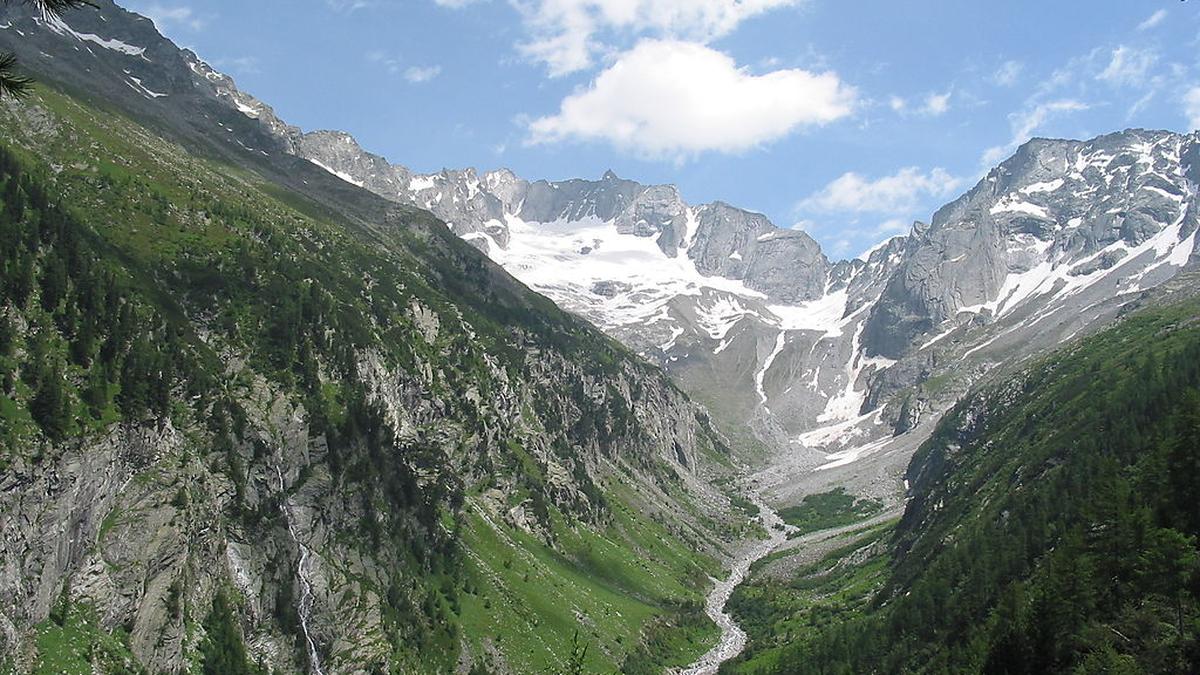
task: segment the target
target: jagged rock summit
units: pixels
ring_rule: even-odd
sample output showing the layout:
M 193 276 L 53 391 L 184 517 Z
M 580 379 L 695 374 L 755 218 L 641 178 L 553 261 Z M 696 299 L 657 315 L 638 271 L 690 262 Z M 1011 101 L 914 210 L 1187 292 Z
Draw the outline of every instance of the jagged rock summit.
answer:
M 673 186 L 643 186 L 607 173 L 599 181 L 527 182 L 504 169 L 479 176 L 472 170 L 418 176 L 397 167 L 408 179 L 408 189 L 376 186 L 354 166 L 384 161 L 359 149 L 345 165 L 331 149 L 355 149 L 353 141 L 306 149 L 311 159 L 391 199 L 428 209 L 520 279 L 667 367 L 679 380 L 728 420 L 758 419 L 762 435 L 812 442 L 811 431 L 861 418 L 889 403 L 889 395 L 927 379 L 944 364 L 948 346 L 978 338 L 981 357 L 1006 345 L 1020 352 L 1045 348 L 1072 335 L 1143 290 L 1163 282 L 1195 259 L 1197 135 L 1134 129 L 1085 141 L 1033 139 L 959 198 L 937 211 L 929 224 L 916 223 L 910 233 L 881 243 L 862 259 L 831 262 L 806 233 L 776 227 L 766 217 L 721 203 L 690 206 Z M 899 401 L 879 421 L 887 428 L 902 428 Z
M 1042 349 L 1078 332 L 1142 290 L 1164 280 L 1195 259 L 1197 135 L 1130 129 L 1087 141 L 1031 140 L 971 189 L 904 236 L 890 239 L 860 259 L 831 262 L 807 233 L 776 227 L 764 216 L 723 203 L 688 205 L 673 185 L 646 186 L 608 171 L 597 180 L 529 181 L 504 168 L 482 173 L 472 168 L 421 175 L 363 149 L 351 135 L 336 131 L 301 132 L 194 55 L 159 36 L 147 20 L 106 5 L 103 13 L 80 12 L 63 21 L 4 19 L 29 35 L 16 49 L 68 83 L 79 85 L 80 66 L 109 75 L 93 79 L 134 110 L 198 108 L 211 127 L 201 130 L 194 115 L 166 114 L 194 133 L 219 133 L 244 152 L 299 157 L 347 183 L 399 203 L 427 210 L 522 281 L 665 367 L 732 430 L 752 419 L 759 436 L 778 446 L 860 442 L 861 434 L 809 433 L 870 418 L 876 434 L 907 427 L 924 402 L 895 400 L 893 395 L 932 377 L 952 359 L 967 358 L 958 370 L 972 378 L 976 362 Z M 72 59 L 46 59 L 42 47 L 66 38 L 73 46 Z

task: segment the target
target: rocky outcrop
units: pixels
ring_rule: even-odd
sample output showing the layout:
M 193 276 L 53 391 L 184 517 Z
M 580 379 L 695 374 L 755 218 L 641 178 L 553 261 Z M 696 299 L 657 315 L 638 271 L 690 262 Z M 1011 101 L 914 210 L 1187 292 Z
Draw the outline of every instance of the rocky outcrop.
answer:
M 462 636 L 450 634 L 446 605 L 463 585 L 460 531 L 465 514 L 531 534 L 549 556 L 562 529 L 613 539 L 614 508 L 663 536 L 687 536 L 695 551 L 720 544 L 711 527 L 727 517 L 728 502 L 708 481 L 730 452 L 706 415 L 659 370 L 532 292 L 462 242 L 429 213 L 391 203 L 351 186 L 353 182 L 438 195 L 461 214 L 512 214 L 528 187 L 510 174 L 455 171 L 418 179 L 361 154 L 345 134 L 300 135 L 270 122 L 266 108 L 218 90 L 232 85 L 176 49 L 133 64 L 130 49 L 166 44 L 146 22 L 102 1 L 59 26 L 1 10 L 12 24 L 0 32 L 5 47 L 18 28 L 34 37 L 15 43 L 32 65 L 40 48 L 56 55 L 46 77 L 77 87 L 95 80 L 94 95 L 140 114 L 108 115 L 52 90 L 44 94 L 72 108 L 69 116 L 39 100 L 0 106 L 6 145 L 20 148 L 74 205 L 104 204 L 132 218 L 108 222 L 108 211 L 78 208 L 84 250 L 118 280 L 103 301 L 137 310 L 120 327 L 153 341 L 169 333 L 177 376 L 155 391 L 164 400 L 154 415 L 118 406 L 107 380 L 99 404 L 104 416 L 71 423 L 75 439 L 53 442 L 29 419 L 29 387 L 3 386 L 23 416 L 18 435 L 4 419 L 0 500 L 0 664 L 27 670 L 53 607 L 97 613 L 91 629 L 155 672 L 194 669 L 214 595 L 223 588 L 234 600 L 234 620 L 252 655 L 282 672 L 440 671 L 433 658 L 456 655 Z M 5 298 L 0 307 L 8 345 L 32 342 L 35 319 L 57 335 L 57 323 L 36 298 Z M 213 170 L 206 150 L 216 141 L 191 136 L 198 127 L 219 125 L 240 167 L 264 172 L 251 181 Z M 100 183 L 89 169 L 103 160 L 171 187 L 147 201 L 145 187 Z M 78 392 L 89 382 L 87 365 L 74 364 L 62 379 L 72 420 L 90 415 Z M 126 246 L 135 227 L 156 244 L 196 228 L 215 235 L 166 252 Z M 135 68 L 176 70 L 178 88 L 167 90 Z M 465 498 L 468 490 L 503 496 L 495 513 Z M 279 195 L 294 184 L 306 186 L 294 199 L 322 209 L 318 218 Z M 319 170 L 286 151 L 320 153 L 331 162 Z M 4 353 L 5 376 L 26 363 L 28 352 Z M 67 153 L 84 168 L 50 171 Z M 129 344 L 117 343 L 113 364 L 131 358 Z M 338 181 L 327 173 L 352 170 L 363 177 Z M 131 76 L 162 97 L 138 93 Z M 143 114 L 157 125 L 148 128 L 129 121 Z M 269 182 L 286 172 L 294 183 Z M 652 503 L 656 521 L 639 509 Z
M 646 186 L 607 172 L 599 180 L 529 181 L 509 171 L 446 170 L 423 176 L 366 151 L 344 132 L 301 133 L 192 55 L 152 33 L 152 26 L 103 2 L 111 21 L 81 11 L 67 28 L 17 18 L 14 8 L 3 10 L 31 39 L 18 42 L 0 29 L 0 38 L 49 75 L 77 88 L 92 88 L 129 110 L 186 134 L 217 139 L 278 169 L 290 160 L 327 171 L 320 179 L 306 173 L 305 186 L 327 180 L 346 203 L 371 194 L 434 213 L 454 232 L 536 290 L 615 336 L 644 357 L 666 368 L 731 431 L 751 421 L 772 443 L 809 442 L 815 428 L 848 423 L 879 409 L 871 434 L 891 430 L 908 389 L 947 371 L 966 382 L 999 360 L 1040 351 L 1108 319 L 1136 292 L 1163 282 L 1200 257 L 1195 246 L 1198 136 L 1132 129 L 1086 141 L 1037 139 L 1026 144 L 961 197 L 860 260 L 830 262 L 807 234 L 773 226 L 766 217 L 722 203 L 688 205 L 673 185 Z M 154 56 L 145 61 L 78 36 L 94 33 Z M 42 58 L 64 39 L 76 48 L 52 60 Z
M 993 316 L 1009 312 L 1034 289 L 1041 295 L 1054 290 L 1052 280 L 1040 288 L 1039 266 L 1047 266 L 1043 278 L 1058 269 L 1073 277 L 1090 277 L 1113 268 L 1130 253 L 1147 253 L 1144 245 L 1157 235 L 1165 235 L 1157 253 L 1188 240 L 1197 227 L 1196 196 L 1184 160 L 1198 143 L 1196 136 L 1134 130 L 1082 142 L 1037 139 L 1024 145 L 969 192 L 936 212 L 930 226 L 915 229 L 902 266 L 889 282 L 867 328 L 867 345 L 871 353 L 896 358 L 910 349 L 917 337 L 929 333 L 962 310 L 984 311 Z M 1013 283 L 1023 275 L 1029 278 L 1020 288 Z
M 749 288 L 763 292 L 771 299 L 784 304 L 796 304 L 823 296 L 829 277 L 829 265 L 816 242 L 803 231 L 778 229 L 764 215 L 748 212 L 719 202 L 696 210 L 697 228 L 687 253 L 703 274 L 745 281 Z

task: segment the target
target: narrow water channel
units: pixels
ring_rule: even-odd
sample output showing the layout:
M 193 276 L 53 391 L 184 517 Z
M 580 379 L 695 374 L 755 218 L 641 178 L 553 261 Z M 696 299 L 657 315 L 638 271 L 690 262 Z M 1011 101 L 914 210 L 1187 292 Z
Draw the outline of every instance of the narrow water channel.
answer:
M 731 615 L 727 613 L 725 607 L 734 590 L 744 581 L 752 564 L 768 555 L 786 541 L 790 527 L 785 524 L 778 514 L 765 503 L 758 494 L 753 493 L 750 500 L 760 509 L 760 521 L 771 537 L 754 545 L 736 559 L 727 578 L 718 582 L 707 597 L 706 612 L 721 630 L 721 636 L 717 644 L 707 653 L 687 668 L 677 671 L 678 675 L 715 675 L 721 664 L 739 655 L 745 647 L 747 638 L 745 633 Z

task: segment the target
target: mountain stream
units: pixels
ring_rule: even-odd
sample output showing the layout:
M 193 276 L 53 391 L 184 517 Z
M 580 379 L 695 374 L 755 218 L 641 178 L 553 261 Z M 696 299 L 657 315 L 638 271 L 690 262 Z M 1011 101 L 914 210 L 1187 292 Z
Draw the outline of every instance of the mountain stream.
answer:
M 745 647 L 747 639 L 745 632 L 725 609 L 727 603 L 735 589 L 745 580 L 753 563 L 765 557 L 786 541 L 789 533 L 793 528 L 785 523 L 779 515 L 765 503 L 757 492 L 753 492 L 750 499 L 760 510 L 760 522 L 770 535 L 769 539 L 756 543 L 745 551 L 735 560 L 728 577 L 718 582 L 709 594 L 706 603 L 706 613 L 721 630 L 721 636 L 717 644 L 698 660 L 684 669 L 677 671 L 677 675 L 716 675 L 721 664 L 738 656 Z

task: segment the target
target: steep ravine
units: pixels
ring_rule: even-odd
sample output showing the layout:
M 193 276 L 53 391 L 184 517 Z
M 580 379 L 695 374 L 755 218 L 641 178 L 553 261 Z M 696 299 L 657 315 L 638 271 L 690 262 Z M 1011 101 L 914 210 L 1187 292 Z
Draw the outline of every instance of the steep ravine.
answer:
M 297 604 L 297 611 L 300 626 L 306 646 L 311 672 L 317 675 L 324 675 L 321 665 L 320 658 L 310 627 L 313 600 L 312 585 L 309 569 L 310 550 L 297 536 L 290 509 L 283 473 L 277 464 L 275 469 L 279 482 L 279 493 L 284 496 L 280 507 L 290 538 L 299 551 L 300 555 L 296 570 L 296 577 L 301 588 L 301 595 Z

